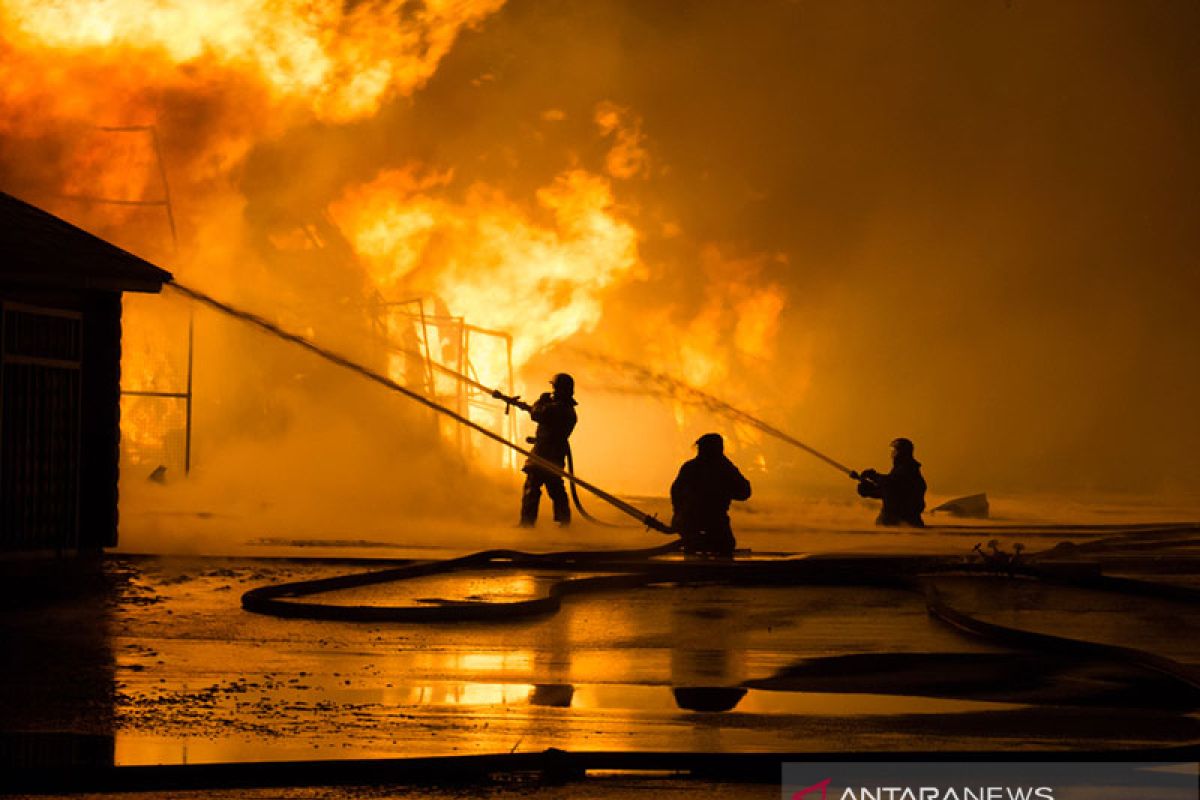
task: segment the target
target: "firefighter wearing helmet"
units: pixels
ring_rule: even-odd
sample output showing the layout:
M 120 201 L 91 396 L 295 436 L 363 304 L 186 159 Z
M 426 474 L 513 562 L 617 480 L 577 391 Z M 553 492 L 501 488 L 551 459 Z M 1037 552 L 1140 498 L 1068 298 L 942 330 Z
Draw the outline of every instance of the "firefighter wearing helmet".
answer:
M 884 504 L 875 524 L 886 526 L 902 526 L 924 527 L 922 516 L 925 506 L 926 483 L 921 473 L 921 464 L 915 460 L 913 442 L 906 438 L 896 438 L 891 443 L 893 465 L 890 473 L 882 474 L 873 469 L 850 473 L 851 478 L 859 481 L 858 492 L 862 497 L 881 499 Z
M 673 512 L 672 527 L 679 533 L 685 553 L 732 558 L 736 545 L 728 512 L 732 501 L 746 501 L 751 495 L 751 484 L 724 453 L 724 440 L 718 433 L 708 433 L 696 440 L 697 456 L 683 464 L 670 489 Z
M 577 423 L 574 395 L 574 380 L 570 374 L 558 373 L 550 381 L 553 391 L 542 394 L 529 409 L 531 417 L 537 424 L 532 450 L 533 454 L 561 468 L 565 466 L 569 448 L 569 438 Z M 531 527 L 536 523 L 543 485 L 552 502 L 554 521 L 561 526 L 569 525 L 571 517 L 570 506 L 563 478 L 528 460 L 523 469 L 526 475 L 522 496 L 520 526 Z

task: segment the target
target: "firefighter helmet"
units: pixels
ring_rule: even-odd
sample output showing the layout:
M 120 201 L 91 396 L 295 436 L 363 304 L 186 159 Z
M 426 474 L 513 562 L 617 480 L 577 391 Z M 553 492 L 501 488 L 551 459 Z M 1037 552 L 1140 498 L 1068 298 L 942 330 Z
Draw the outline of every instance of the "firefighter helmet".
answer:
M 554 390 L 559 393 L 569 396 L 573 395 L 575 386 L 574 378 L 569 374 L 564 373 L 559 373 L 553 376 L 550 382 Z

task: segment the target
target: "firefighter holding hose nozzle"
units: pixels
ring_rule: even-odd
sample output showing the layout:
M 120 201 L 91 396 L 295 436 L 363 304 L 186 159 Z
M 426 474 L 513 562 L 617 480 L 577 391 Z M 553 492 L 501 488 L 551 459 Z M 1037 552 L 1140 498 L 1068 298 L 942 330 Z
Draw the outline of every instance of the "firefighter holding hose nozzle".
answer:
M 569 438 L 577 423 L 574 395 L 574 380 L 570 374 L 558 373 L 551 380 L 552 392 L 544 393 L 531 405 L 512 403 L 528 411 L 537 425 L 536 433 L 532 440 L 532 454 L 559 467 L 564 467 L 569 449 Z M 520 526 L 533 527 L 536 523 L 543 485 L 552 502 L 554 520 L 560 526 L 569 526 L 571 518 L 570 505 L 563 478 L 530 461 L 522 468 L 526 475 L 522 496 Z
M 908 438 L 896 438 L 891 443 L 893 465 L 890 473 L 882 474 L 873 469 L 848 473 L 852 479 L 859 481 L 857 489 L 860 497 L 882 499 L 882 509 L 875 523 L 881 526 L 901 526 L 924 527 L 922 516 L 925 506 L 926 483 L 921 473 L 921 464 L 914 459 L 914 444 Z

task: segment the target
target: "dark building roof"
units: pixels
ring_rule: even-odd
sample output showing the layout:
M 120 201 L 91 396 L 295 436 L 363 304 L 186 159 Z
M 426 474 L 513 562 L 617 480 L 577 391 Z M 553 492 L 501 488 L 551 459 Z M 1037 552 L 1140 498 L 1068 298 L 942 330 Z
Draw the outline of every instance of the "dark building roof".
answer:
M 53 215 L 0 191 L 0 283 L 112 291 L 159 292 L 163 283 L 171 280 L 171 274 L 136 256 Z

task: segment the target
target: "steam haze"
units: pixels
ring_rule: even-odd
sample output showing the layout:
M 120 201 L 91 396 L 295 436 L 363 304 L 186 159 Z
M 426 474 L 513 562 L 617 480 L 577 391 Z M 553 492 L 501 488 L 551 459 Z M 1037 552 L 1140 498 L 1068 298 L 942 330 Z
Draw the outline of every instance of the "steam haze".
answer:
M 844 477 L 804 453 L 694 407 L 655 394 L 585 352 L 637 363 L 717 396 L 854 467 L 885 466 L 890 438 L 911 437 L 935 495 L 983 491 L 1169 494 L 1195 492 L 1192 461 L 1200 438 L 1200 341 L 1199 137 L 1200 9 L 1194 2 L 684 2 L 528 0 L 465 4 L 437 15 L 418 4 L 375 3 L 292 21 L 323 47 L 329 72 L 310 87 L 306 69 L 280 76 L 274 52 L 250 58 L 202 36 L 190 51 L 153 42 L 143 30 L 96 44 L 46 36 L 14 0 L 2 0 L 0 44 L 0 186 L 163 264 L 183 282 L 249 308 L 369 364 L 387 364 L 363 309 L 371 298 L 437 297 L 446 312 L 514 335 L 518 392 L 536 396 L 551 373 L 569 368 L 578 377 L 581 425 L 573 441 L 582 475 L 617 491 L 662 494 L 699 432 L 725 431 L 735 459 L 765 486 L 836 496 L 852 492 Z M 515 517 L 514 475 L 467 453 L 402 400 L 205 313 L 197 318 L 197 482 L 213 497 L 332 490 L 312 514 L 383 502 L 380 511 L 460 509 L 478 473 L 488 477 L 479 503 Z M 142 144 L 94 130 L 94 125 L 157 125 L 180 233 L 176 251 L 156 211 L 72 203 L 62 195 L 158 197 L 155 161 Z M 127 318 L 127 327 L 181 317 L 178 309 Z M 295 237 L 305 226 L 322 244 L 319 261 Z M 488 385 L 503 383 L 496 361 L 478 368 Z

